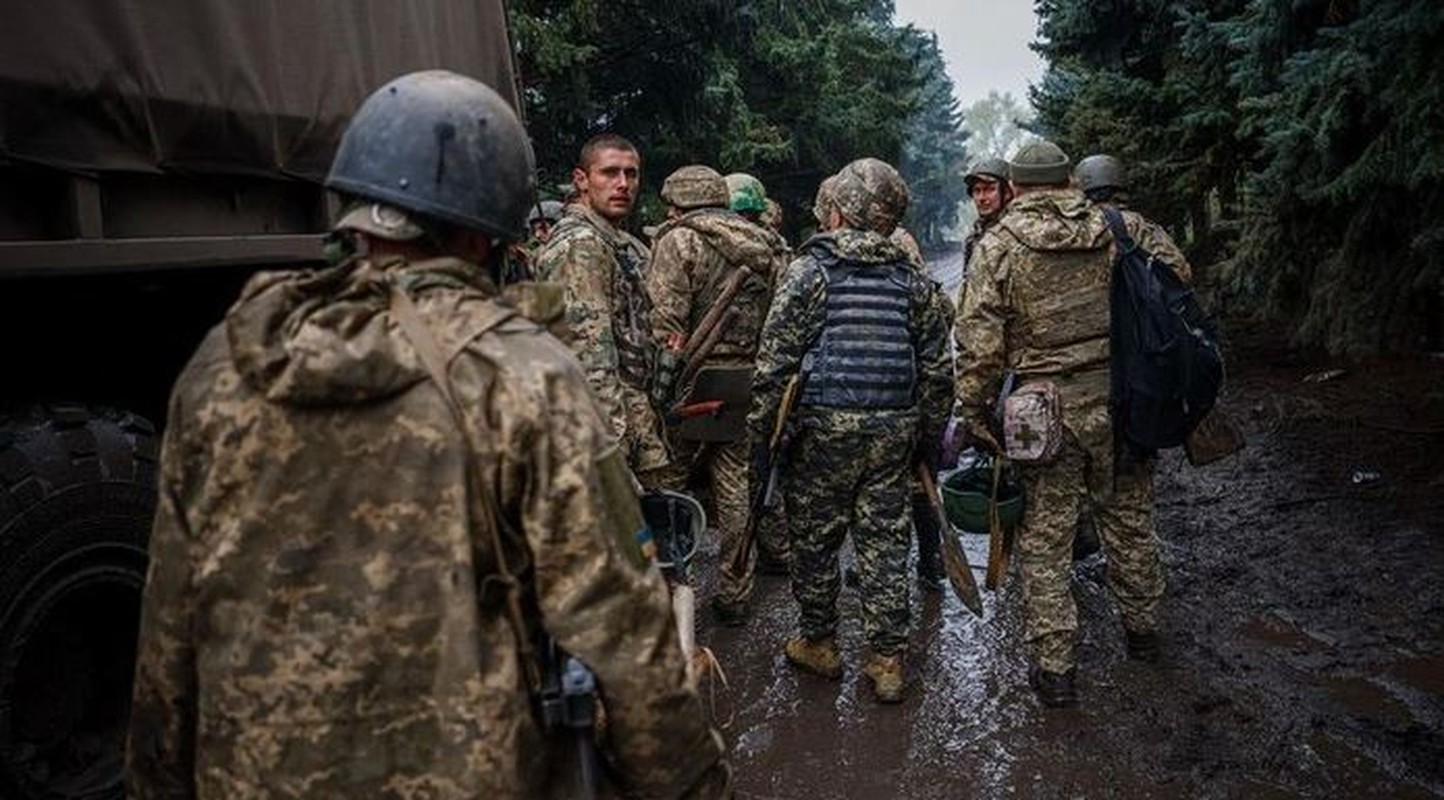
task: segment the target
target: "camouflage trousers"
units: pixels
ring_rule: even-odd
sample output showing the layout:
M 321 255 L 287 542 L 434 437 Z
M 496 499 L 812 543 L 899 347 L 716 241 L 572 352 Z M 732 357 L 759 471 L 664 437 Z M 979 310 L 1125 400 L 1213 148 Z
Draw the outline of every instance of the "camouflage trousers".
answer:
M 735 569 L 731 566 L 737 559 L 748 518 L 750 500 L 748 459 L 750 454 L 748 442 L 745 438 L 729 443 L 705 443 L 674 440 L 672 448 L 677 469 L 673 472 L 675 485 L 667 487 L 685 492 L 694 487 L 705 497 L 710 527 L 716 530 L 719 537 L 719 596 L 728 604 L 739 604 L 750 598 L 755 582 L 756 550 L 744 569 Z
M 1081 517 L 1091 515 L 1108 562 L 1107 585 L 1119 608 L 1124 627 L 1133 631 L 1154 631 L 1165 584 L 1154 525 L 1153 462 L 1148 462 L 1127 473 L 1116 473 L 1111 497 L 1097 498 L 1086 489 L 1088 461 L 1082 451 L 1069 444 L 1054 463 L 1021 470 L 1028 501 L 1018 537 L 1025 607 L 1025 636 L 1040 667 L 1060 673 L 1073 667 L 1077 620 L 1076 605 L 1070 587 L 1073 539 Z
M 905 650 L 910 622 L 908 559 L 912 534 L 910 507 L 912 463 L 916 426 L 914 417 L 816 410 L 806 413 L 787 468 L 785 487 L 786 510 L 792 549 L 792 590 L 800 610 L 800 634 L 813 640 L 834 634 L 838 624 L 837 601 L 841 585 L 838 554 L 845 536 L 851 534 L 856 555 L 863 626 L 868 645 L 878 653 L 889 655 Z

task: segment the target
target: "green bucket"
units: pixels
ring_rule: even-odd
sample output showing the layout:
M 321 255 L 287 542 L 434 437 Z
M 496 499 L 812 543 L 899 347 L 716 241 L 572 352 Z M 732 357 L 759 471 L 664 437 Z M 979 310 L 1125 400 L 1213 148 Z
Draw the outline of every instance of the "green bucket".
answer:
M 989 511 L 993 480 L 993 465 L 991 461 L 984 461 L 948 474 L 940 487 L 945 512 L 952 525 L 962 531 L 987 534 L 990 528 Z M 1021 521 L 1025 504 L 1025 497 L 1021 485 L 1010 477 L 1006 468 L 998 484 L 998 514 L 1000 525 L 1005 529 L 1015 528 Z

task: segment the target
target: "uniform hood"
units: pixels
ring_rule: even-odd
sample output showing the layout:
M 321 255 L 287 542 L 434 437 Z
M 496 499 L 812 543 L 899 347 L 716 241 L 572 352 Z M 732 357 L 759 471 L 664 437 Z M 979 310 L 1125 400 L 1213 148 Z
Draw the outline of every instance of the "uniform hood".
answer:
M 1040 251 L 1071 251 L 1100 249 L 1111 244 L 1111 236 L 1106 220 L 1079 191 L 1070 189 L 1033 191 L 1013 200 L 997 224 L 1005 235 L 1009 234 L 1030 249 Z
M 844 228 L 815 235 L 799 248 L 800 253 L 816 247 L 825 249 L 841 260 L 870 264 L 891 263 L 908 260 L 909 256 L 895 241 L 874 231 L 851 228 Z
M 705 209 L 688 213 L 666 224 L 658 231 L 657 239 L 675 227 L 686 227 L 697 232 L 730 263 L 760 264 L 785 251 L 785 246 L 780 237 L 737 213 L 723 209 Z
M 252 279 L 224 321 L 232 359 L 239 374 L 270 401 L 298 405 L 359 404 L 393 395 L 426 378 L 425 369 L 390 314 L 390 286 L 394 281 L 412 295 L 434 286 L 488 286 L 478 267 L 456 259 L 436 259 L 410 264 L 400 261 L 379 265 L 358 259 L 321 271 L 264 273 Z

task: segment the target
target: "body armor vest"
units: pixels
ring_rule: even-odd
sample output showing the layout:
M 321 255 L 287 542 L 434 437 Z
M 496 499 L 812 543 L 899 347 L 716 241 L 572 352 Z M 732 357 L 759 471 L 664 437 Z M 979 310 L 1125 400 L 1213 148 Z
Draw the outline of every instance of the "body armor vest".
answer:
M 878 265 L 839 261 L 834 258 L 821 260 L 827 279 L 826 314 L 820 339 L 806 358 L 810 362 L 801 405 L 851 409 L 904 409 L 915 404 L 916 362 L 909 324 L 911 299 L 910 266 L 904 262 Z

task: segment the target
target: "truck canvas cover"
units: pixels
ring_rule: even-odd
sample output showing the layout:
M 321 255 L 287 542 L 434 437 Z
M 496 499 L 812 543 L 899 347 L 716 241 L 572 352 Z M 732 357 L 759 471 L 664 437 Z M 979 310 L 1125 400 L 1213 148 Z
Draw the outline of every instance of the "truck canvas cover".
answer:
M 0 29 L 0 159 L 82 172 L 116 171 L 216 173 L 322 180 L 349 116 L 368 94 L 396 75 L 422 68 L 445 68 L 486 82 L 517 106 L 502 3 L 453 0 L 306 0 L 302 2 L 214 0 L 97 0 L 93 2 L 12 4 Z

